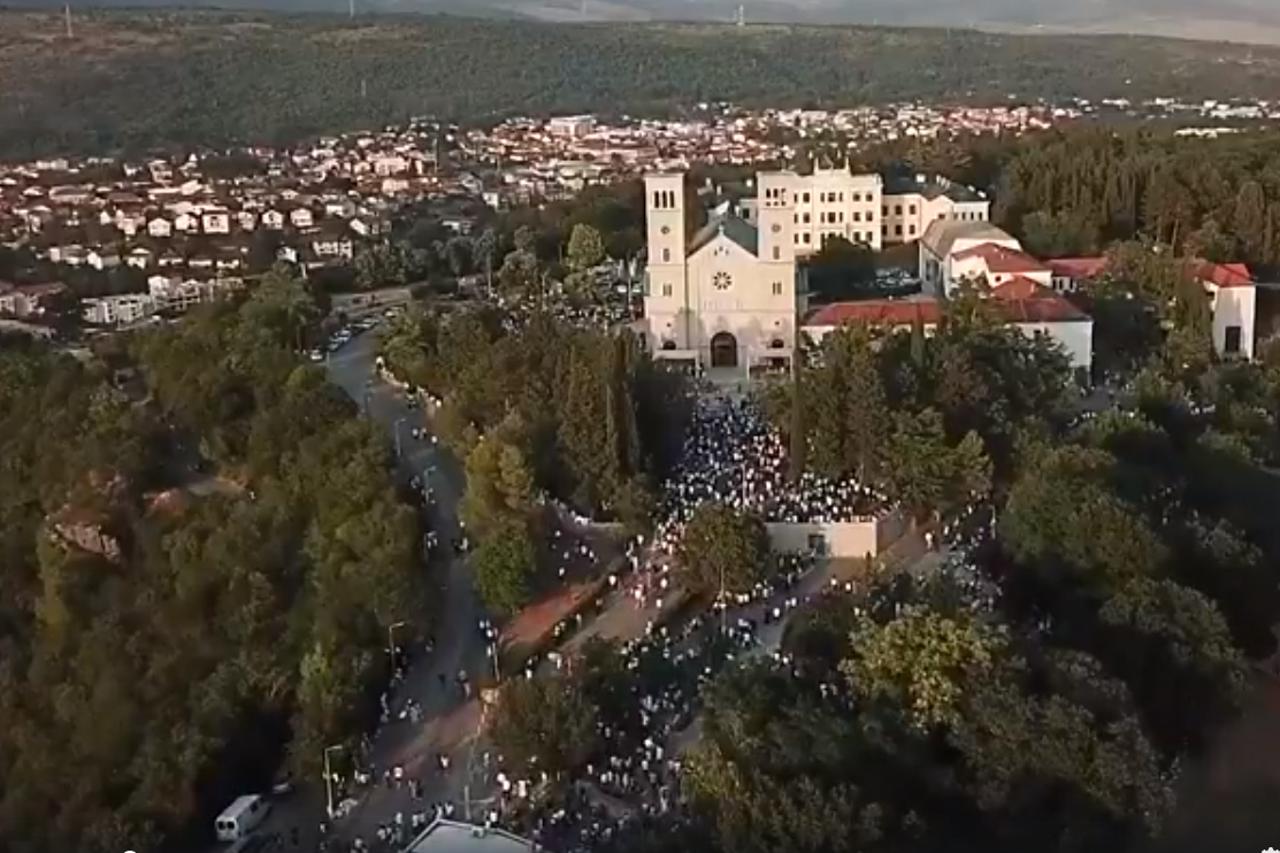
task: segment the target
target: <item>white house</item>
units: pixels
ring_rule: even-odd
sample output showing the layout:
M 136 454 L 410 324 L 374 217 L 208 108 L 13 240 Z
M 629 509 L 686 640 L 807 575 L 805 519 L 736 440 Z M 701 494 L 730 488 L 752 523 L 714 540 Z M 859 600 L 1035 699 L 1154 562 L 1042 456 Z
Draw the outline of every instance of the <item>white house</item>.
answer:
M 263 227 L 272 230 L 279 230 L 283 229 L 285 221 L 285 215 L 276 209 L 269 209 L 261 215 L 261 223 Z
M 135 322 L 151 315 L 155 310 L 155 301 L 149 294 L 120 294 L 83 299 L 81 303 L 82 316 L 86 322 L 103 325 L 120 325 Z
M 997 256 L 999 248 L 1011 250 L 1017 253 L 1018 262 L 1030 257 L 1021 252 L 1021 245 L 1014 237 L 988 222 L 961 222 L 937 219 L 929 225 L 919 243 L 919 275 L 926 291 L 950 296 L 961 279 L 979 269 L 982 264 L 987 263 L 986 255 L 991 255 L 991 263 L 1002 263 Z M 1052 274 L 1046 269 L 1036 273 L 1048 286 Z M 981 246 L 995 247 L 975 253 L 964 254 Z
M 201 228 L 204 233 L 223 235 L 229 234 L 231 229 L 231 216 L 225 209 L 212 208 L 201 212 Z
M 748 376 L 752 368 L 784 368 L 790 364 L 795 343 L 798 292 L 794 237 L 794 203 L 789 175 L 761 174 L 758 183 L 757 214 L 758 228 L 731 214 L 717 216 L 690 238 L 686 236 L 684 175 L 680 174 L 652 174 L 645 178 L 648 247 L 644 313 L 639 330 L 656 357 Z
M 184 233 L 190 233 L 197 229 L 199 222 L 196 216 L 190 213 L 183 212 L 176 215 L 173 222 L 173 226 L 174 230 Z
M 1247 266 L 1241 263 L 1219 264 L 1201 260 L 1189 260 L 1186 265 L 1186 274 L 1199 283 L 1207 295 L 1212 315 L 1211 335 L 1214 348 L 1219 356 L 1252 359 L 1255 353 L 1257 284 Z M 1106 274 L 1107 261 L 1105 257 L 1054 259 L 1048 262 L 1053 270 L 1055 289 L 1074 293 L 1086 282 Z
M 244 231 L 252 231 L 256 228 L 257 222 L 257 214 L 251 210 L 240 210 L 236 215 L 237 224 L 240 229 Z
M 299 207 L 290 211 L 289 216 L 290 223 L 297 229 L 303 229 L 313 227 L 314 223 L 314 218 L 310 209 L 305 207 Z
M 150 220 L 147 224 L 147 232 L 150 237 L 159 239 L 171 237 L 173 232 L 173 225 L 168 219 L 161 217 L 157 217 Z
M 85 261 L 88 266 L 94 269 L 101 271 L 114 268 L 120 265 L 121 260 L 119 254 L 113 250 L 101 249 L 94 249 L 89 251 L 85 257 Z

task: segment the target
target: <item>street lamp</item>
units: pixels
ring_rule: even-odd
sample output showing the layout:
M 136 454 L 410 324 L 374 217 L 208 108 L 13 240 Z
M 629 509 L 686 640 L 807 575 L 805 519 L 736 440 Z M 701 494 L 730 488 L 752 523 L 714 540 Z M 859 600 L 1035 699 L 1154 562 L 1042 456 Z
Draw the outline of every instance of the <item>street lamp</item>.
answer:
M 333 778 L 331 771 L 329 755 L 333 751 L 339 751 L 345 748 L 342 744 L 327 746 L 323 752 L 323 758 L 326 793 L 327 813 L 330 820 L 334 818 L 334 810 L 332 784 Z
M 400 459 L 402 455 L 401 430 L 400 429 L 402 424 L 407 420 L 407 415 L 396 420 L 394 424 L 395 450 L 397 459 Z
M 408 622 L 402 621 L 398 621 L 389 625 L 387 630 L 388 634 L 388 652 L 391 663 L 392 670 L 394 671 L 395 663 L 395 656 L 394 633 L 395 629 L 406 626 Z

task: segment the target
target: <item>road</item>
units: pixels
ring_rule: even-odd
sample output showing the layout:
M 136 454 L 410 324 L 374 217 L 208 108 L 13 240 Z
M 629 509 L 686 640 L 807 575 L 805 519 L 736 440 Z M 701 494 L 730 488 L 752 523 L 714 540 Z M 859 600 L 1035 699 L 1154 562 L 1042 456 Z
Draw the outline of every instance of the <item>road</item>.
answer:
M 468 742 L 480 726 L 479 701 L 465 699 L 456 677 L 461 670 L 467 672 L 472 685 L 488 678 L 492 667 L 478 623 L 485 613 L 476 595 L 466 561 L 456 556 L 447 544 L 459 537 L 458 507 L 464 483 L 461 470 L 452 456 L 430 441 L 416 441 L 410 433 L 415 426 L 428 426 L 421 408 L 409 408 L 403 394 L 390 385 L 372 379 L 378 339 L 376 331 L 363 333 L 328 358 L 325 365 L 331 381 L 343 389 L 371 420 L 386 430 L 391 445 L 398 448 L 397 480 L 405 484 L 414 476 L 423 476 L 436 495 L 429 523 L 442 544 L 429 563 L 430 612 L 422 613 L 419 625 L 435 636 L 435 648 L 428 654 L 419 649 L 405 680 L 388 700 L 393 717 L 375 736 L 370 755 L 376 783 L 385 769 L 398 765 L 424 785 L 422 801 L 412 802 L 406 787 L 392 788 L 377 783 L 365 792 L 353 813 L 335 826 L 341 836 L 371 839 L 377 827 L 391 822 L 397 812 L 403 812 L 406 822 L 411 812 L 429 809 L 431 803 L 448 801 L 457 804 L 461 813 Z M 419 724 L 397 719 L 399 712 L 410 698 L 425 712 Z M 450 756 L 449 772 L 440 772 L 437 756 L 443 752 Z

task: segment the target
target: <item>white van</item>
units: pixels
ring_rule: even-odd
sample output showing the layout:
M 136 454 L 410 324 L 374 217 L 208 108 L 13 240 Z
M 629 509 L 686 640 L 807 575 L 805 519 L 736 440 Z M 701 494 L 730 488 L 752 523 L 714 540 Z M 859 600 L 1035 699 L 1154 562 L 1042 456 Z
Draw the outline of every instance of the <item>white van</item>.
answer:
M 224 842 L 233 842 L 245 837 L 265 818 L 271 806 L 261 795 L 243 795 L 235 799 L 215 820 L 215 827 L 217 839 Z

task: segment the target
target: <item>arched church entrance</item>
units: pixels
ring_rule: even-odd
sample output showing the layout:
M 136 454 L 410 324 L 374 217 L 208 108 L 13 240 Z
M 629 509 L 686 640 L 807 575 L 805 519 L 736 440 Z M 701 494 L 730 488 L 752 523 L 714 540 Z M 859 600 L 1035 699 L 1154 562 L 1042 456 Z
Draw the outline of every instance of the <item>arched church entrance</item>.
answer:
M 735 337 L 730 332 L 720 332 L 713 336 L 710 343 L 711 355 L 711 367 L 716 368 L 730 368 L 738 366 L 738 345 Z

